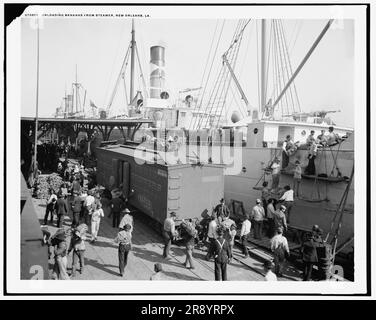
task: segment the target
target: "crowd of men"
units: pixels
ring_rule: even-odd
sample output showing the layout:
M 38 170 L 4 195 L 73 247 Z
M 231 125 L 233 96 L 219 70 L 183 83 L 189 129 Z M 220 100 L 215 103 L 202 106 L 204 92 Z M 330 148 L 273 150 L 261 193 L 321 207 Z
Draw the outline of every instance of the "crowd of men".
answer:
M 79 273 L 84 273 L 85 240 L 90 240 L 93 245 L 97 241 L 98 233 L 100 228 L 101 220 L 105 215 L 103 208 L 106 208 L 109 217 L 113 216 L 113 226 L 118 233 L 114 241 L 118 246 L 119 268 L 119 275 L 123 276 L 127 261 L 128 254 L 131 249 L 131 242 L 133 227 L 133 219 L 127 206 L 128 199 L 118 190 L 111 192 L 107 189 L 97 187 L 93 179 L 86 180 L 87 176 L 83 174 L 84 170 L 83 166 L 78 165 L 72 166 L 66 166 L 60 162 L 61 170 L 58 170 L 64 180 L 58 191 L 50 189 L 50 196 L 46 204 L 46 208 L 42 230 L 44 233 L 46 242 L 49 246 L 49 255 L 54 257 L 54 264 L 52 278 L 54 279 L 67 280 L 76 276 L 77 264 L 80 265 Z M 72 272 L 68 276 L 67 267 L 67 257 L 72 251 Z M 55 216 L 57 231 L 52 237 L 48 230 L 48 224 L 53 225 Z M 64 228 L 64 220 L 71 212 L 72 222 L 68 228 Z M 120 220 L 120 212 L 124 212 L 124 216 Z M 90 227 L 90 235 L 88 233 Z

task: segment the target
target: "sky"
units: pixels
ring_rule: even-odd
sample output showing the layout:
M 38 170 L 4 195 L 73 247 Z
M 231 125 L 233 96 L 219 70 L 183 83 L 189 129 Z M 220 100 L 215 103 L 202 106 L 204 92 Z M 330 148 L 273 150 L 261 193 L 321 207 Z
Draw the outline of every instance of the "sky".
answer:
M 56 108 L 61 105 L 65 90 L 69 91 L 74 80 L 76 64 L 78 69 L 78 82 L 82 84 L 87 91 L 87 101 L 91 100 L 99 107 L 107 108 L 123 60 L 131 39 L 131 19 L 71 18 L 51 18 L 43 20 L 43 27 L 40 31 L 40 58 L 39 117 L 53 116 Z M 224 20 L 212 19 L 135 19 L 136 41 L 144 76 L 149 82 L 150 64 L 150 47 L 156 45 L 166 46 L 166 84 L 171 97 L 176 98 L 180 89 L 201 87 L 205 67 L 213 60 L 213 76 L 218 72 L 221 65 L 220 55 L 229 47 L 238 20 L 226 20 L 218 46 L 217 55 L 207 64 L 212 41 L 217 44 L 220 29 Z M 325 109 L 341 111 L 330 115 L 337 125 L 354 126 L 354 26 L 352 20 L 342 20 L 340 27 L 330 28 L 295 80 L 302 111 L 306 112 Z M 30 22 L 30 18 L 21 18 L 21 116 L 35 116 L 37 32 Z M 257 70 L 259 39 L 256 35 L 260 28 L 255 20 L 251 20 L 244 32 L 243 41 L 235 71 L 238 79 L 251 105 L 258 105 L 258 91 Z M 293 71 L 296 68 L 328 20 L 282 20 L 285 27 Z M 121 105 L 125 99 L 123 89 L 119 88 L 113 105 Z M 241 102 L 234 88 L 230 94 L 236 96 L 233 108 L 237 108 Z

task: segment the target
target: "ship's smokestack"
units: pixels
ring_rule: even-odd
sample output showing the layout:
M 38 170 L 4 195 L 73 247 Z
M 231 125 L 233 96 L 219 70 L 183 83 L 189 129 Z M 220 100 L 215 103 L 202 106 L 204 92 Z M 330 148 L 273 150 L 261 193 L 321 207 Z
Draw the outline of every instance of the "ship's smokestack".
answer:
M 150 77 L 150 98 L 161 98 L 161 94 L 164 90 L 165 86 L 165 48 L 162 46 L 154 46 L 150 48 L 150 66 L 151 70 Z

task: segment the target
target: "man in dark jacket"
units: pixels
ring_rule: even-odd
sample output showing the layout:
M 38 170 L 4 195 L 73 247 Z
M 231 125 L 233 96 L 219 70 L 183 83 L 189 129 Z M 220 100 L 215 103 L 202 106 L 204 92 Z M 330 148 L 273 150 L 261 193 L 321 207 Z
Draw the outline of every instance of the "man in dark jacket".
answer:
M 211 256 L 214 255 L 215 271 L 215 281 L 221 281 L 219 280 L 226 281 L 227 279 L 227 265 L 232 257 L 231 256 L 231 252 L 230 245 L 224 238 L 224 232 L 223 228 L 219 228 L 217 232 L 218 238 L 214 241 L 209 250 L 208 258 L 210 259 Z
M 112 228 L 117 228 L 119 227 L 120 219 L 120 214 L 121 212 L 124 208 L 124 202 L 120 197 L 116 197 L 111 200 L 111 205 L 110 203 L 111 208 L 111 212 L 113 220 L 112 226 L 114 227 Z
M 83 202 L 81 198 L 78 193 L 79 192 L 74 192 L 74 199 L 72 203 L 73 218 L 72 227 L 74 227 L 78 226 L 80 217 L 81 209 L 82 211 Z
M 48 217 L 50 214 L 50 222 L 52 225 L 55 209 L 56 211 L 56 199 L 52 197 L 51 202 L 47 203 L 46 210 L 44 218 L 44 225 L 47 225 Z
M 304 266 L 303 281 L 310 281 L 312 273 L 313 265 L 317 263 L 318 262 L 317 251 L 316 252 L 317 243 L 314 238 L 314 236 L 312 233 L 308 233 L 304 242 L 303 241 L 302 250 L 302 255 Z
M 64 216 L 67 215 L 68 211 L 68 206 L 66 201 L 63 196 L 60 192 L 59 197 L 56 203 L 56 209 L 58 218 L 57 221 L 57 227 L 60 228 L 62 227 L 64 219 Z

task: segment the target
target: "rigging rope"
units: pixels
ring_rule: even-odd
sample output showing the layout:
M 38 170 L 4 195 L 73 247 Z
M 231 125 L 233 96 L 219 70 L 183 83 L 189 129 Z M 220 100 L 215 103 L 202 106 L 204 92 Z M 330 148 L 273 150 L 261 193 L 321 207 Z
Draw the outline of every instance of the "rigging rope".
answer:
M 113 72 L 115 64 L 115 63 L 117 59 L 116 59 L 119 53 L 120 45 L 124 42 L 120 41 L 119 40 L 118 46 L 116 52 L 115 58 L 114 58 L 113 62 L 109 76 L 105 93 L 105 97 L 104 95 L 102 106 L 105 106 L 105 101 L 106 103 L 109 88 L 111 80 L 111 76 Z M 120 39 L 123 39 L 123 36 L 125 28 L 126 23 L 124 22 L 122 26 L 122 29 Z
M 292 75 L 292 70 L 290 74 L 289 71 L 290 71 L 288 63 L 289 59 L 289 58 L 288 54 L 284 37 L 282 31 L 282 24 L 281 20 L 278 21 L 279 25 L 279 32 L 281 39 L 282 51 L 284 59 L 284 63 L 285 69 L 287 73 L 287 79 L 289 79 Z M 293 114 L 295 112 L 295 108 L 294 101 L 291 89 L 291 86 L 290 86 L 288 91 L 290 95 L 291 101 L 291 106 L 293 110 Z M 288 95 L 286 95 L 286 99 L 288 102 Z
M 295 81 L 292 82 L 296 99 L 298 107 L 298 112 L 301 112 L 300 100 L 299 99 L 295 83 Z M 289 54 L 289 50 L 288 50 L 287 46 L 286 46 L 286 50 L 288 58 L 288 63 L 290 70 L 290 77 L 292 76 L 293 72 L 291 61 Z M 286 42 L 285 31 L 283 25 L 284 24 L 281 24 L 283 39 L 284 37 L 285 45 L 286 45 Z M 291 50 L 290 51 L 291 53 Z
M 222 66 L 220 70 L 219 76 L 216 81 L 214 88 L 210 97 L 207 105 L 205 109 L 204 114 L 200 117 L 198 125 L 198 129 L 202 127 L 203 121 L 205 121 L 205 127 L 211 116 L 214 106 L 221 83 L 224 81 L 223 75 L 224 71 L 224 65 L 222 62 Z M 214 93 L 214 100 L 211 104 L 211 98 Z M 235 36 L 234 34 L 232 41 L 234 41 Z M 237 29 L 239 28 L 239 24 L 238 22 Z M 215 95 L 214 91 L 216 91 Z
M 241 41 L 242 41 L 244 28 L 246 27 L 250 20 L 248 20 L 248 22 L 242 21 L 241 21 L 239 25 L 240 29 L 239 33 L 235 39 L 234 44 L 236 43 L 236 46 L 234 50 L 233 57 L 232 55 L 233 62 L 232 67 L 234 71 L 236 64 L 240 47 L 240 45 Z M 218 127 L 221 119 L 226 102 L 226 100 L 231 82 L 231 77 L 230 70 L 226 67 L 227 73 L 226 79 L 229 78 L 228 84 L 226 81 L 224 85 L 227 85 L 226 91 L 224 87 L 222 91 L 224 93 L 222 101 L 222 105 L 220 108 L 220 112 L 215 126 Z M 217 109 L 216 112 L 217 114 Z
M 203 94 L 202 94 L 200 102 L 196 105 L 195 111 L 197 111 L 201 110 L 202 105 L 205 93 L 210 77 L 213 65 L 214 65 L 214 58 L 217 53 L 220 41 L 222 37 L 223 31 L 225 24 L 226 20 L 223 20 L 223 21 L 221 29 L 217 42 L 213 57 L 211 65 L 208 73 L 206 82 L 204 88 Z M 195 118 L 194 116 L 192 119 L 194 118 L 194 122 L 193 127 L 195 128 L 197 123 L 200 119 L 200 117 L 198 113 Z

